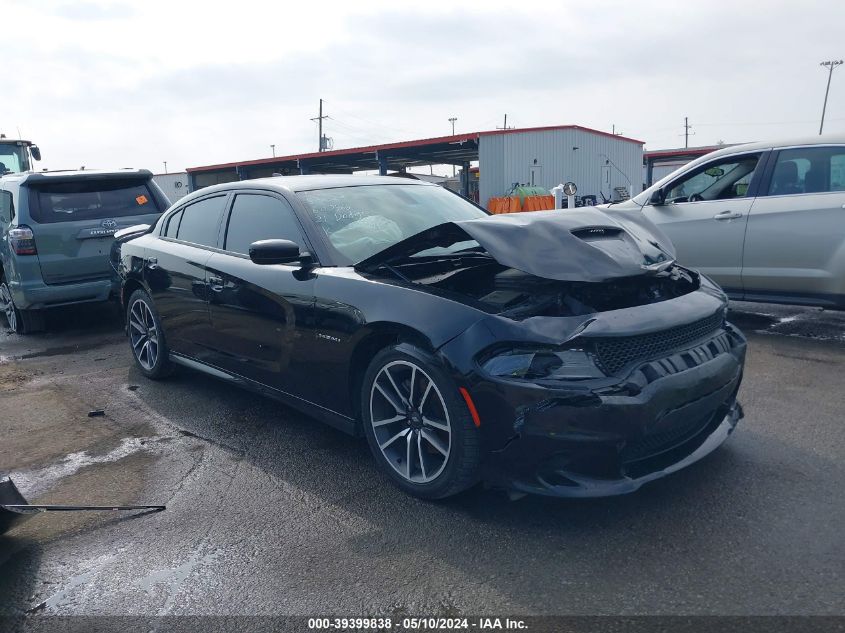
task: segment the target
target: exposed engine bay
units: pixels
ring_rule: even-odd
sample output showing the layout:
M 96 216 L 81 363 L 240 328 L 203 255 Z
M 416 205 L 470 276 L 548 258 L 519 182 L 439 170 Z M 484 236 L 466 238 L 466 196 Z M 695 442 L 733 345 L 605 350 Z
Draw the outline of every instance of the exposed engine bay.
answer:
M 662 271 L 601 282 L 562 281 L 547 279 L 501 265 L 484 254 L 479 254 L 474 257 L 450 258 L 438 258 L 432 261 L 408 261 L 390 266 L 392 271 L 405 280 L 426 285 L 453 296 L 457 294 L 472 300 L 483 310 L 517 320 L 538 316 L 576 316 L 655 303 L 675 298 L 697 290 L 700 284 L 698 274 L 675 264 Z

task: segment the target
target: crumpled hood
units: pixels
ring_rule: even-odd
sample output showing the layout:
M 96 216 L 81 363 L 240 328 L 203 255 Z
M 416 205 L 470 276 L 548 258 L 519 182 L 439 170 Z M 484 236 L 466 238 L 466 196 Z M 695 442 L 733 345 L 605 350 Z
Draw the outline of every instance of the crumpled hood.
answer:
M 543 211 L 496 215 L 470 220 L 444 223 L 407 238 L 355 265 L 359 270 L 373 270 L 382 264 L 394 262 L 433 247 L 446 247 L 458 242 L 473 238 L 500 264 L 543 278 L 565 281 L 601 282 L 611 279 L 652 273 L 664 269 L 675 260 L 675 250 L 669 239 L 639 211 L 620 211 L 587 207 L 573 210 Z

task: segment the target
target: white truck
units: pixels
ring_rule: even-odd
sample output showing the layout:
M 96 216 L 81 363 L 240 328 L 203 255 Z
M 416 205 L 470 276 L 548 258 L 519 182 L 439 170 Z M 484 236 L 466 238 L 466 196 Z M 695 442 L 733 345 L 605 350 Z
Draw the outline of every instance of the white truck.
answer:
M 5 134 L 0 134 L 0 174 L 26 172 L 32 170 L 32 160 L 40 161 L 41 157 L 40 149 L 30 141 L 7 139 Z

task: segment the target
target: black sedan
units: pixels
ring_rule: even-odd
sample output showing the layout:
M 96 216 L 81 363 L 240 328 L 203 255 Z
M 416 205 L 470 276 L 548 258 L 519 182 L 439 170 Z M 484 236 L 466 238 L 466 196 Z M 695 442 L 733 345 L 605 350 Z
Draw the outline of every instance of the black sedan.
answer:
M 176 364 L 190 367 L 279 399 L 349 433 L 364 435 L 381 470 L 404 491 L 425 498 L 443 498 L 481 481 L 513 491 L 565 496 L 598 496 L 626 493 L 700 459 L 723 442 L 743 415 L 736 399 L 742 376 L 746 346 L 743 335 L 726 321 L 727 298 L 711 280 L 674 262 L 674 250 L 666 237 L 639 212 L 589 208 L 492 216 L 444 187 L 394 177 L 294 176 L 229 183 L 202 189 L 180 200 L 151 227 L 138 227 L 119 233 L 112 259 L 120 277 L 131 350 L 141 371 L 150 378 L 164 378 Z

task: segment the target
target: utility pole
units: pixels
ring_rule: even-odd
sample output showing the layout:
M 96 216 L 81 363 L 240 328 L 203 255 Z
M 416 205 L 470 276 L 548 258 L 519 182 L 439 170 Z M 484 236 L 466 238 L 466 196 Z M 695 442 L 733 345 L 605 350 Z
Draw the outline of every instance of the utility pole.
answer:
M 452 129 L 452 136 L 456 135 L 455 134 L 455 122 L 457 121 L 457 117 L 451 117 L 447 120 L 451 123 Z M 453 166 L 453 178 L 456 174 L 456 169 L 454 163 Z
M 829 73 L 825 95 L 819 131 L 819 135 L 822 134 L 826 109 L 826 107 L 833 70 L 837 67 L 843 64 L 843 60 L 824 61 L 820 65 L 829 69 Z
M 167 162 L 165 161 L 163 161 L 164 169 L 164 173 L 166 174 L 168 173 L 167 168 Z
M 507 115 L 505 112 L 504 117 L 504 122 L 502 127 L 498 127 L 498 125 L 496 129 L 501 129 L 503 130 L 512 129 L 512 127 L 508 127 L 507 122 Z
M 318 117 L 310 119 L 313 121 L 318 121 L 318 151 L 320 152 L 324 151 L 324 147 L 322 127 L 322 123 L 323 119 L 328 118 L 328 115 L 323 116 L 323 101 L 321 98 L 319 101 L 319 112 Z
M 275 150 L 275 144 L 271 144 L 270 147 L 271 147 L 272 157 L 274 158 L 276 157 Z
M 692 127 L 688 122 L 688 117 L 685 117 L 684 122 L 685 120 L 684 126 L 685 132 L 684 137 L 685 135 L 685 148 L 688 148 L 688 143 L 689 131 Z

